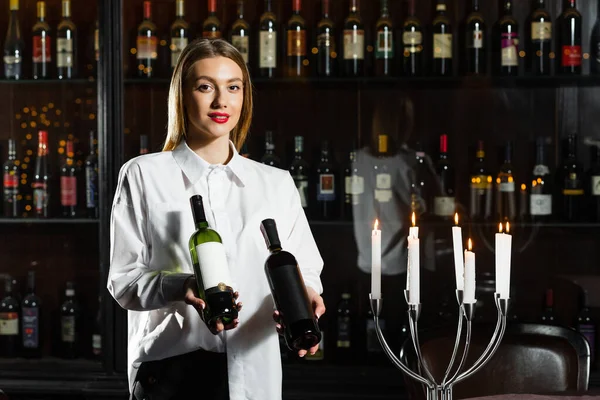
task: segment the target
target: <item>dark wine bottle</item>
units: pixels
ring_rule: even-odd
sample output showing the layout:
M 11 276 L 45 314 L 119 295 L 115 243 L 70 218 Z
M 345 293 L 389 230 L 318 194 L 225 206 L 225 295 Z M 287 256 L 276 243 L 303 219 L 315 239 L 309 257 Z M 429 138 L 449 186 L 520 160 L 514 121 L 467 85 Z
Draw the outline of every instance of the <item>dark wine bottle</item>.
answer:
M 435 216 L 440 219 L 449 220 L 454 216 L 456 210 L 455 199 L 455 181 L 454 168 L 448 158 L 448 137 L 445 133 L 440 136 L 440 149 L 439 158 L 436 167 L 436 174 L 439 181 L 439 190 L 436 194 L 433 200 L 434 202 L 433 208 Z
M 375 76 L 392 76 L 394 72 L 394 30 L 393 21 L 390 15 L 388 4 L 388 0 L 380 0 L 380 15 L 376 23 L 376 34 L 374 50 L 375 50 Z
M 60 192 L 61 194 L 60 199 L 62 211 L 62 215 L 65 217 L 77 217 L 77 207 L 78 169 L 74 161 L 74 157 L 73 140 L 67 140 L 66 145 L 66 162 L 62 165 L 60 173 Z
M 586 337 L 590 348 L 590 363 L 592 370 L 595 366 L 596 358 L 596 323 L 593 319 L 588 304 L 588 294 L 586 290 L 584 290 L 581 295 L 580 304 L 580 310 L 577 317 L 576 330 Z
M 496 197 L 497 216 L 500 221 L 514 221 L 517 215 L 516 194 L 516 188 L 515 179 L 513 173 L 514 170 L 512 162 L 513 152 L 513 143 L 509 141 L 505 144 L 504 160 L 500 168 L 496 181 L 497 186 L 496 191 L 497 199 Z
M 558 72 L 564 74 L 573 75 L 577 75 L 581 73 L 582 59 L 582 17 L 576 7 L 576 0 L 564 0 L 563 5 L 563 12 L 559 17 L 557 22 L 558 34 L 556 41 L 558 47 L 556 52 L 558 63 Z
M 317 218 L 325 220 L 333 219 L 337 217 L 338 206 L 337 197 L 338 191 L 337 184 L 337 171 L 330 159 L 330 153 L 329 144 L 326 139 L 322 144 L 321 155 L 320 161 L 316 170 L 317 179 L 316 186 L 316 202 L 317 210 L 316 214 Z
M 220 235 L 214 230 L 210 228 L 206 219 L 203 203 L 202 196 L 195 195 L 190 198 L 190 202 L 196 229 L 189 239 L 189 249 L 193 265 L 195 277 L 197 284 L 199 297 L 205 302 L 206 306 L 203 312 L 203 319 L 209 327 L 214 327 L 218 319 L 225 325 L 230 324 L 238 317 L 238 313 L 233 296 L 233 291 L 225 249 Z
M 19 329 L 20 321 L 20 309 L 19 302 L 15 296 L 12 278 L 11 276 L 5 276 L 5 291 L 4 296 L 0 302 L 0 357 L 16 357 L 19 347 L 19 343 L 20 333 Z
M 482 14 L 479 7 L 479 0 L 472 0 L 472 6 L 471 11 L 467 17 L 466 21 L 465 46 L 465 61 L 466 74 L 474 76 L 484 75 L 486 71 L 487 58 L 486 53 L 486 25 Z
M 482 140 L 479 140 L 476 155 L 476 160 L 473 167 L 470 184 L 470 215 L 472 219 L 480 221 L 486 220 L 491 217 L 492 197 L 492 178 L 486 166 L 485 157 L 484 144 Z
M 452 29 L 450 21 L 447 15 L 447 7 L 445 1 L 447 0 L 437 0 L 436 13 L 433 22 L 433 41 L 432 45 L 433 53 L 433 74 L 440 76 L 452 76 L 453 40 Z
M 263 14 L 260 16 L 259 25 L 259 35 L 258 40 L 259 44 L 258 51 L 258 68 L 260 76 L 263 77 L 273 78 L 276 74 L 278 63 L 278 58 L 277 54 L 278 48 L 278 42 L 277 37 L 279 29 L 277 19 L 272 10 L 272 0 L 265 0 L 265 6 Z
M 554 309 L 554 293 L 552 288 L 547 288 L 545 294 L 545 300 L 541 318 L 542 323 L 548 325 L 556 325 L 556 319 Z
M 89 134 L 89 153 L 85 160 L 85 179 L 86 209 L 88 218 L 99 218 L 98 188 L 98 159 L 97 155 L 94 135 L 94 131 L 92 129 Z
M 415 13 L 415 0 L 408 0 L 408 15 L 403 25 L 402 34 L 403 56 L 403 71 L 406 76 L 417 76 L 423 73 L 423 36 L 421 24 Z
M 545 8 L 545 0 L 536 0 L 535 7 L 529 18 L 529 25 L 527 60 L 529 72 L 535 75 L 550 75 L 550 58 L 552 34 L 552 24 L 550 15 Z
M 351 77 L 357 77 L 362 76 L 364 72 L 365 34 L 364 27 L 361 18 L 359 8 L 359 0 L 349 0 L 350 8 L 348 16 L 344 21 L 343 32 L 343 62 L 345 75 Z
M 35 285 L 35 271 L 28 271 L 27 293 L 21 302 L 22 318 L 21 322 L 22 330 L 22 340 L 23 352 L 26 357 L 40 357 L 42 352 L 42 338 L 40 326 L 41 320 L 41 298 L 36 294 Z
M 597 222 L 600 222 L 600 146 L 596 145 L 592 145 L 590 148 L 591 157 L 590 168 L 587 174 L 588 184 L 588 194 L 589 214 L 590 218 Z
M 237 18 L 233 23 L 230 32 L 230 42 L 238 49 L 247 66 L 249 64 L 251 48 L 250 33 L 250 25 L 244 16 L 244 0 L 237 0 Z
M 266 260 L 264 268 L 275 305 L 281 316 L 285 339 L 288 347 L 293 350 L 307 350 L 319 343 L 321 339 L 321 332 L 314 314 L 302 276 L 296 258 L 290 253 L 283 250 L 278 235 L 276 223 L 273 219 L 264 219 L 261 224 L 261 230 L 270 254 Z
M 556 202 L 559 208 L 557 214 L 561 216 L 564 221 L 569 222 L 575 222 L 580 221 L 583 215 L 584 185 L 583 172 L 577 156 L 577 134 L 569 134 L 563 146 L 563 160 L 561 165 L 557 172 L 557 188 L 559 191 L 559 199 L 562 201 Z
M 6 79 L 20 80 L 23 76 L 22 71 L 23 57 L 24 43 L 19 24 L 19 19 L 18 15 L 19 7 L 19 0 L 10 0 L 9 5 L 10 9 L 10 13 L 6 38 L 4 44 L 3 63 L 4 61 L 4 75 Z
M 71 79 L 77 76 L 77 29 L 71 18 L 71 0 L 62 0 L 62 19 L 57 27 L 56 58 L 57 74 L 59 79 Z
M 309 167 L 307 161 L 303 158 L 304 146 L 304 136 L 297 136 L 294 138 L 295 142 L 294 159 L 289 168 L 290 173 L 296 185 L 300 198 L 301 205 L 306 213 L 309 207 L 309 203 L 308 201 L 309 195 L 308 191 L 309 187 Z
M 38 152 L 35 165 L 34 178 L 32 183 L 33 193 L 33 205 L 35 216 L 42 218 L 46 218 L 50 216 L 50 180 L 51 182 L 50 168 L 48 156 L 49 152 L 48 145 L 48 132 L 41 129 L 38 133 Z
M 35 79 L 46 79 L 50 78 L 50 69 L 52 61 L 51 40 L 51 29 L 49 25 L 46 21 L 46 5 L 45 1 L 37 1 L 37 13 L 38 19 L 32 29 L 33 44 L 32 49 L 33 77 Z
M 265 153 L 261 159 L 261 163 L 271 166 L 276 167 L 280 167 L 280 159 L 275 153 L 275 144 L 273 135 L 273 131 L 266 131 L 265 136 Z
M 322 0 L 322 16 L 317 25 L 317 35 L 316 42 L 317 46 L 316 63 L 317 75 L 323 77 L 329 77 L 334 75 L 335 71 L 335 64 L 337 56 L 336 40 L 333 21 L 330 19 L 329 6 L 329 0 Z
M 61 357 L 70 359 L 77 358 L 80 354 L 80 343 L 81 327 L 79 326 L 81 322 L 81 308 L 79 303 L 76 298 L 74 283 L 70 281 L 66 282 L 65 297 L 60 310 L 61 318 Z
M 137 29 L 136 48 L 136 54 L 138 74 L 139 77 L 146 78 L 156 77 L 156 69 L 158 54 L 158 47 L 157 28 L 152 19 L 152 6 L 151 1 L 145 0 L 143 3 L 143 20 L 139 25 Z
M 20 168 L 16 160 L 16 148 L 14 139 L 8 139 L 8 158 L 3 165 L 3 206 L 4 216 L 7 217 L 14 218 L 19 216 L 20 208 Z
M 185 7 L 184 0 L 176 0 L 175 4 L 176 6 L 176 18 L 170 28 L 170 38 L 171 42 L 170 51 L 170 63 L 172 71 L 175 67 L 183 49 L 187 46 L 190 35 L 190 25 L 185 19 Z
M 532 219 L 541 221 L 549 219 L 552 213 L 552 181 L 549 167 L 546 162 L 544 142 L 542 138 L 538 138 L 536 146 L 536 162 L 532 173 L 532 177 L 530 201 L 530 214 Z
M 495 45 L 495 53 L 497 58 L 495 62 L 496 68 L 499 75 L 508 76 L 514 76 L 518 75 L 519 61 L 519 51 L 518 47 L 519 41 L 519 32 L 518 23 L 512 14 L 512 8 L 513 0 L 504 0 L 504 15 L 498 21 L 496 26 Z

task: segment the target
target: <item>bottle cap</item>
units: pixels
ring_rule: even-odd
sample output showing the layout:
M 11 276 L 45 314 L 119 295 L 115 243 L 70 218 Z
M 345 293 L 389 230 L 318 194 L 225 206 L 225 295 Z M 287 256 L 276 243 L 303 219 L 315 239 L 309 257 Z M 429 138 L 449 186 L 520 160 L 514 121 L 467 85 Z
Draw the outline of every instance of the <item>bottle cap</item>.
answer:
M 268 249 L 270 250 L 281 249 L 281 243 L 279 239 L 275 219 L 266 219 L 262 221 L 260 228 L 266 243 Z

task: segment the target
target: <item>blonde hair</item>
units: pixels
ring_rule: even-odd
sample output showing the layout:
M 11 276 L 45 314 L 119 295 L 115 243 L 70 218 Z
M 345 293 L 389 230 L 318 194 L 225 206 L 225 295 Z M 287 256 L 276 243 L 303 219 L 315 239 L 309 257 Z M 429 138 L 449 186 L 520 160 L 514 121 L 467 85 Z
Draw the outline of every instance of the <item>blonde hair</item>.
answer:
M 246 138 L 251 124 L 253 103 L 252 94 L 252 86 L 248 69 L 242 56 L 236 48 L 223 39 L 215 39 L 202 38 L 193 41 L 184 48 L 179 58 L 173 73 L 170 85 L 168 100 L 168 124 L 167 135 L 162 151 L 169 151 L 176 148 L 187 134 L 188 124 L 183 102 L 183 89 L 195 63 L 200 60 L 219 56 L 231 59 L 241 68 L 243 77 L 243 102 L 240 119 L 231 133 L 231 140 L 239 151 Z

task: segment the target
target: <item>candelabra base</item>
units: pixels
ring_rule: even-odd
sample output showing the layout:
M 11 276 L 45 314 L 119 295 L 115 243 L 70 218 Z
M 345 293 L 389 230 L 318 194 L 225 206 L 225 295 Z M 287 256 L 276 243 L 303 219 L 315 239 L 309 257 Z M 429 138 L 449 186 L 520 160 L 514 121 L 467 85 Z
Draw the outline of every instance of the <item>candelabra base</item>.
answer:
M 435 387 L 427 387 L 427 400 L 452 400 L 452 389 L 451 387 L 447 387 L 445 388 L 441 386 L 437 386 Z

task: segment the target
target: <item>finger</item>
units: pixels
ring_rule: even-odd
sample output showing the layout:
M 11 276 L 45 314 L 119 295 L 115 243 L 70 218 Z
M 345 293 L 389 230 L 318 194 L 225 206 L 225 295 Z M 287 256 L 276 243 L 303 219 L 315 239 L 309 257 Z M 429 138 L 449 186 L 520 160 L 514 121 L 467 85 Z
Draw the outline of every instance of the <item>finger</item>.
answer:
M 314 355 L 317 351 L 319 348 L 319 344 L 318 344 L 314 346 L 309 349 L 309 353 L 312 355 Z
M 239 296 L 239 292 L 237 291 L 236 290 L 233 294 L 234 301 L 235 299 L 236 301 Z
M 275 322 L 279 322 L 280 316 L 280 314 L 278 310 L 275 310 L 273 313 L 273 318 Z
M 217 332 L 220 332 L 224 330 L 224 325 L 220 318 L 217 318 L 215 325 L 215 328 Z
M 326 308 L 323 301 L 322 297 L 319 296 L 313 300 L 313 307 L 315 315 L 317 319 L 321 316 L 326 312 Z
M 232 323 L 225 325 L 224 328 L 226 330 L 228 330 L 236 328 L 239 324 L 239 319 L 235 319 Z
M 284 334 L 284 330 L 282 325 L 280 324 L 276 324 L 276 330 L 278 333 L 278 334 L 282 335 Z
M 238 312 L 242 309 L 243 305 L 243 304 L 244 303 L 240 302 L 236 304 L 236 309 L 237 307 Z
M 307 351 L 305 350 L 299 350 L 298 352 L 298 356 L 300 357 L 304 357 L 307 353 Z

